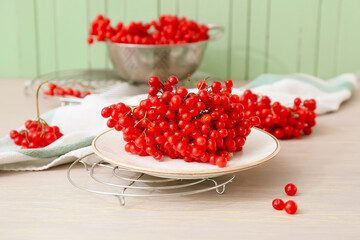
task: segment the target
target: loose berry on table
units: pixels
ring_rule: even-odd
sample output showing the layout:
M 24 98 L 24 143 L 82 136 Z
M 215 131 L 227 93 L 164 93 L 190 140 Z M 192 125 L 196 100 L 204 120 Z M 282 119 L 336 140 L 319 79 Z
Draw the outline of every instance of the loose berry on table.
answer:
M 283 210 L 285 205 L 283 201 L 284 200 L 278 199 L 274 199 L 272 203 L 273 208 L 277 210 Z
M 296 194 L 297 192 L 297 188 L 294 184 L 290 183 L 286 185 L 284 189 L 287 195 L 292 196 Z
M 290 200 L 286 202 L 284 207 L 285 211 L 289 214 L 295 214 L 297 211 L 298 207 L 296 203 L 292 200 Z

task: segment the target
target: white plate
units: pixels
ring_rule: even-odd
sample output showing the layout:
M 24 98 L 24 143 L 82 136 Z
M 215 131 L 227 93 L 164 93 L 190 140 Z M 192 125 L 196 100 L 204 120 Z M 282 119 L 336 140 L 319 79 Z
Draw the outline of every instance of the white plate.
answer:
M 260 129 L 253 128 L 241 152 L 235 153 L 225 168 L 220 168 L 211 164 L 194 162 L 188 163 L 181 159 L 171 159 L 163 155 L 162 161 L 157 161 L 150 156 L 142 157 L 133 154 L 127 153 L 124 149 L 125 142 L 122 137 L 122 133 L 114 130 L 109 130 L 101 134 L 95 138 L 92 144 L 94 152 L 105 161 L 120 167 L 134 170 L 155 176 L 167 178 L 190 179 L 209 178 L 244 170 L 257 166 L 273 158 L 280 151 L 280 145 L 278 141 L 275 137 Z

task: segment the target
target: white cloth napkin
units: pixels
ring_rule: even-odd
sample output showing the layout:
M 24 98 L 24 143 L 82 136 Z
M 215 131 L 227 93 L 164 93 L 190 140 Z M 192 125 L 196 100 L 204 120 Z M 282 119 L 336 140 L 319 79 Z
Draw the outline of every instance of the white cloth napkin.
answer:
M 62 164 L 71 162 L 92 152 L 91 143 L 95 136 L 106 130 L 106 119 L 102 118 L 100 114 L 102 108 L 116 102 L 122 101 L 130 103 L 135 99 L 130 97 L 146 92 L 147 86 L 135 86 L 123 82 L 103 94 L 98 94 L 90 95 L 83 99 L 80 104 L 60 107 L 47 113 L 42 116 L 50 125 L 58 125 L 64 136 L 45 148 L 37 149 L 19 149 L 7 135 L 0 140 L 0 170 L 42 170 Z M 241 94 L 244 89 L 249 88 L 256 93 L 269 96 L 274 101 L 278 101 L 285 105 L 292 105 L 294 98 L 299 97 L 303 99 L 314 98 L 317 102 L 317 114 L 322 114 L 337 110 L 342 102 L 350 98 L 353 91 L 357 85 L 357 77 L 353 74 L 344 74 L 332 79 L 326 81 L 304 74 L 282 75 L 276 75 L 266 74 L 259 77 L 241 89 L 234 89 L 232 93 Z M 87 161 L 93 161 L 90 157 Z
M 293 100 L 299 96 L 302 100 L 314 98 L 317 102 L 317 106 L 316 113 L 319 115 L 338 110 L 342 102 L 343 102 L 351 97 L 352 93 L 357 86 L 358 82 L 357 76 L 354 74 L 343 74 L 331 79 L 325 81 L 310 75 L 298 73 L 299 74 L 283 75 L 263 74 L 256 79 L 244 87 L 250 89 L 255 93 L 268 96 L 273 101 L 277 101 L 286 106 L 293 106 Z M 239 94 L 242 92 L 234 90 L 235 93 Z

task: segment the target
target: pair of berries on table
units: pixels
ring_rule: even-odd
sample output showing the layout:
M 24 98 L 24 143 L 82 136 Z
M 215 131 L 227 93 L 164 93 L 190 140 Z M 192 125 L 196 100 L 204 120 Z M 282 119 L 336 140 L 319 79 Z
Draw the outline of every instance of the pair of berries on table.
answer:
M 164 83 L 158 77 L 154 76 L 149 78 L 148 98 L 140 101 L 139 106 L 128 106 L 121 102 L 102 109 L 101 115 L 105 118 L 109 118 L 107 122 L 107 126 L 123 133 L 123 138 L 126 142 L 125 151 L 142 156 L 153 156 L 154 159 L 161 160 L 162 156 L 166 155 L 173 159 L 180 158 L 187 162 L 202 162 L 224 167 L 231 158 L 231 153 L 241 151 L 247 137 L 250 133 L 251 128 L 260 124 L 260 118 L 256 116 L 244 118 L 244 108 L 238 95 L 231 94 L 233 84 L 231 80 L 226 80 L 224 88 L 220 82 L 213 82 L 209 87 L 205 80 L 198 83 L 197 93 L 189 92 L 186 87 L 177 87 L 178 79 L 174 76 L 169 77 Z
M 153 20 L 147 23 L 137 22 L 130 22 L 128 26 L 126 26 L 120 21 L 115 27 L 111 26 L 109 18 L 105 18 L 101 15 L 98 15 L 96 19 L 91 23 L 89 33 L 88 43 L 92 45 L 94 38 L 98 41 L 103 41 L 108 40 L 117 43 L 140 44 L 148 45 L 175 44 L 182 44 L 207 40 L 209 38 L 208 33 L 209 28 L 205 25 L 199 24 L 193 20 L 189 20 L 184 17 L 180 18 L 172 15 L 163 15 L 159 17 L 158 21 Z
M 284 139 L 297 138 L 303 135 L 310 135 L 312 132 L 312 128 L 316 123 L 315 119 L 316 115 L 315 111 L 316 107 L 316 101 L 312 99 L 302 101 L 300 98 L 295 98 L 293 107 L 287 107 L 282 105 L 278 102 L 273 102 L 266 96 L 260 96 L 251 92 L 251 90 L 245 90 L 240 101 L 245 106 L 245 117 L 258 116 L 261 120 L 260 128 L 272 134 L 279 139 Z
M 289 214 L 295 214 L 297 210 L 298 207 L 296 203 L 292 200 L 290 200 L 285 203 L 284 202 L 282 199 L 274 199 L 272 203 L 274 209 L 278 210 L 282 210 L 285 209 L 285 211 Z M 285 186 L 285 191 L 287 195 L 291 196 L 295 195 L 297 191 L 297 187 L 294 184 L 290 183 Z
M 64 88 L 52 83 L 49 84 L 49 89 L 43 92 L 45 95 L 52 96 L 56 96 L 54 95 L 61 96 L 71 96 L 79 98 L 82 98 L 86 96 L 92 94 L 88 91 L 82 91 L 71 88 L 64 89 Z
M 43 84 L 47 83 L 47 81 L 39 85 L 36 94 L 37 119 L 33 121 L 28 119 L 25 123 L 25 129 L 19 131 L 15 130 L 11 130 L 9 134 L 11 139 L 13 140 L 15 144 L 21 146 L 22 149 L 33 148 L 41 148 L 47 146 L 55 141 L 59 138 L 63 136 L 58 126 L 49 126 L 44 120 L 40 118 L 39 105 L 39 90 Z

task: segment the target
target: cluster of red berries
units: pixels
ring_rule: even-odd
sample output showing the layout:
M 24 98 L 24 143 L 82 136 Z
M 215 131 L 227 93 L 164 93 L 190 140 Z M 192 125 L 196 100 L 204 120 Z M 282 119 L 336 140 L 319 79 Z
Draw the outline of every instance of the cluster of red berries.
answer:
M 75 90 L 72 88 L 68 88 L 65 90 L 64 88 L 60 87 L 53 83 L 50 83 L 49 85 L 49 89 L 43 92 L 45 95 L 52 96 L 56 95 L 59 96 L 71 96 L 79 98 L 81 98 L 91 94 L 89 91 L 86 91 L 82 92 L 79 90 Z
M 296 203 L 292 200 L 290 200 L 285 203 L 284 202 L 282 199 L 274 199 L 272 203 L 274 209 L 278 210 L 282 210 L 285 209 L 285 211 L 289 214 L 295 214 L 297 210 L 298 207 Z M 287 195 L 291 196 L 295 195 L 297 191 L 297 187 L 294 184 L 290 183 L 285 186 L 285 191 Z
M 309 135 L 313 132 L 311 128 L 317 123 L 315 122 L 316 114 L 314 111 L 316 108 L 316 101 L 312 99 L 302 101 L 299 97 L 294 100 L 294 106 L 290 108 L 282 105 L 278 102 L 271 103 L 271 100 L 266 96 L 259 96 L 251 92 L 251 90 L 245 90 L 240 101 L 245 106 L 245 117 L 258 116 L 261 120 L 259 127 L 272 134 L 279 139 L 284 139 L 297 138 L 303 135 Z
M 169 77 L 166 82 L 161 82 L 158 77 L 154 76 L 148 79 L 149 86 L 148 91 L 149 97 L 141 101 L 139 106 L 134 107 L 119 103 L 103 108 L 101 114 L 104 118 L 108 118 L 107 126 L 123 132 L 123 137 L 126 142 L 125 151 L 142 156 L 152 155 L 156 160 L 161 160 L 162 156 L 166 155 L 173 159 L 180 158 L 188 162 L 207 162 L 220 167 L 225 167 L 230 159 L 231 153 L 241 151 L 247 137 L 250 133 L 251 128 L 260 124 L 260 118 L 256 116 L 245 118 L 243 106 L 238 95 L 231 94 L 233 84 L 232 80 L 227 80 L 224 87 L 217 80 L 208 87 L 205 80 L 197 83 L 198 93 L 189 93 L 186 87 L 177 87 L 178 79 L 174 76 Z
M 209 38 L 208 33 L 209 28 L 205 25 L 202 25 L 192 20 L 188 20 L 184 17 L 180 18 L 170 15 L 161 15 L 158 21 L 153 20 L 149 23 L 135 22 L 130 22 L 128 26 L 126 26 L 121 22 L 118 23 L 115 28 L 110 25 L 110 21 L 108 18 L 104 18 L 102 15 L 98 15 L 97 17 L 90 25 L 88 43 L 92 45 L 94 36 L 98 42 L 108 40 L 112 42 L 120 43 L 154 45 L 171 44 L 169 45 L 178 44 L 182 44 L 207 40 Z
M 13 139 L 14 143 L 22 147 L 22 149 L 33 148 L 39 148 L 44 147 L 52 143 L 63 135 L 60 131 L 58 126 L 50 126 L 45 122 L 41 121 L 35 121 L 29 120 L 25 122 L 25 126 L 26 130 L 17 131 L 15 130 L 10 131 L 10 138 Z
M 38 88 L 36 94 L 36 102 L 37 116 L 37 120 L 33 121 L 28 119 L 25 123 L 25 129 L 20 131 L 19 132 L 15 130 L 11 130 L 9 134 L 11 139 L 13 139 L 14 143 L 22 147 L 22 149 L 33 148 L 39 148 L 44 147 L 52 143 L 62 136 L 63 136 L 58 126 L 49 126 L 44 120 L 40 118 L 39 105 L 39 93 L 41 86 L 48 82 L 46 81 L 41 83 Z

